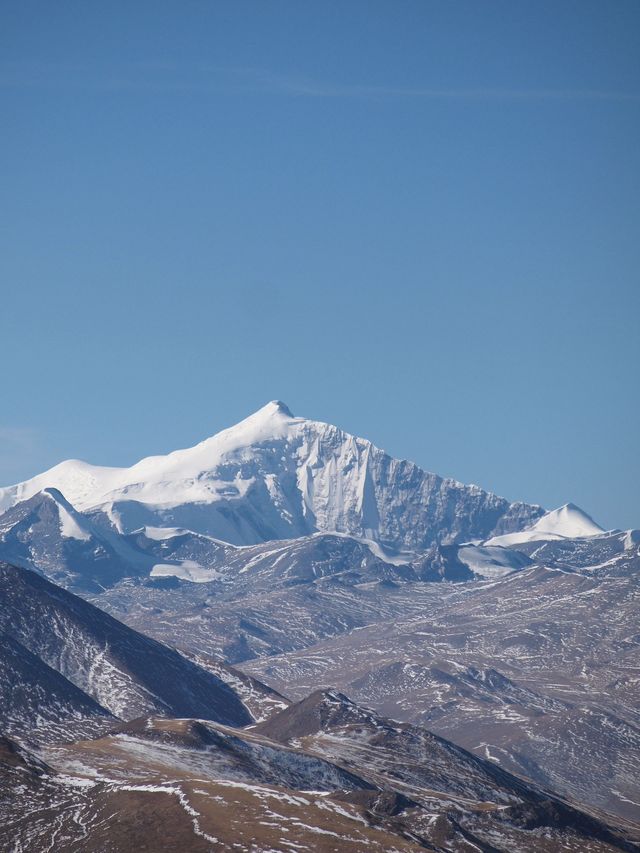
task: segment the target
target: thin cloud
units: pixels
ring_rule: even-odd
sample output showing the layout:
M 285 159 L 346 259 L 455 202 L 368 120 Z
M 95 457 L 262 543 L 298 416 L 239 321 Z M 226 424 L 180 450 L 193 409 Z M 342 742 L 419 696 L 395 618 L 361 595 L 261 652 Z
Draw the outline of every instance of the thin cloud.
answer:
M 0 452 L 8 452 L 11 447 L 17 447 L 25 449 L 31 448 L 37 443 L 39 436 L 39 432 L 35 429 L 31 427 L 4 426 L 0 424 Z
M 579 101 L 640 102 L 640 93 L 595 89 L 506 88 L 484 87 L 410 87 L 353 83 L 337 83 L 250 67 L 224 67 L 202 64 L 189 66 L 162 62 L 140 62 L 118 67 L 100 69 L 65 65 L 23 64 L 0 66 L 0 89 L 67 89 L 100 92 L 115 92 L 119 91 L 142 92 L 150 91 L 171 93 L 196 92 L 224 95 L 264 95 L 322 99 L 394 99 L 480 101 Z
M 349 84 L 328 84 L 306 78 L 284 75 L 253 69 L 237 69 L 236 74 L 254 77 L 256 88 L 274 93 L 319 98 L 398 98 L 444 100 L 448 99 L 467 100 L 589 100 L 640 101 L 640 93 L 585 89 L 508 89 L 479 87 L 475 88 L 404 87 L 377 85 Z

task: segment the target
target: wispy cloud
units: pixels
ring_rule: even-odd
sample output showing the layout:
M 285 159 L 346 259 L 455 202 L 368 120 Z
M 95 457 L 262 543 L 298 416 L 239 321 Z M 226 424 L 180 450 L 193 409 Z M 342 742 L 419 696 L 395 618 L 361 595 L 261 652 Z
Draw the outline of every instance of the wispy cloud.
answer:
M 264 95 L 322 99 L 356 99 L 387 100 L 392 99 L 482 101 L 609 101 L 640 103 L 640 93 L 602 89 L 531 88 L 406 86 L 329 81 L 253 67 L 229 67 L 200 64 L 187 65 L 167 62 L 142 62 L 100 69 L 67 65 L 17 64 L 0 66 L 0 89 L 67 89 L 100 92 L 163 92 L 167 93 L 196 92 L 224 95 Z
M 39 433 L 35 428 L 29 427 L 7 426 L 0 425 L 0 452 L 8 452 L 12 447 L 26 449 L 33 448 L 38 441 Z
M 524 89 L 477 87 L 470 88 L 442 87 L 410 87 L 379 85 L 328 83 L 302 77 L 280 74 L 258 69 L 235 69 L 236 74 L 245 76 L 248 80 L 253 79 L 256 88 L 274 93 L 317 98 L 395 98 L 444 100 L 448 99 L 469 100 L 608 100 L 640 102 L 640 93 L 587 89 L 550 89 L 546 88 Z

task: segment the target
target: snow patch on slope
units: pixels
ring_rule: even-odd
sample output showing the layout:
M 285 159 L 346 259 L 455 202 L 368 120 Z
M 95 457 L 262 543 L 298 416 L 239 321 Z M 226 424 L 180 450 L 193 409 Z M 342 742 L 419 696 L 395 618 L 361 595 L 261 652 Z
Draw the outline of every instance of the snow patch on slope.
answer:
M 89 533 L 81 528 L 72 516 L 62 508 L 59 509 L 60 519 L 61 535 L 65 538 L 70 538 L 82 541 L 87 541 L 92 537 Z
M 144 458 L 130 468 L 94 466 L 80 460 L 68 460 L 29 480 L 0 490 L 0 511 L 53 486 L 60 490 L 75 507 L 82 510 L 123 498 L 140 501 L 154 505 L 169 505 L 186 502 L 210 501 L 217 496 L 218 489 L 230 496 L 235 484 L 239 492 L 242 488 L 242 482 L 231 484 L 225 480 L 211 480 L 203 475 L 221 463 L 225 457 L 265 441 L 285 437 L 291 423 L 302 423 L 305 419 L 293 417 L 287 407 L 277 401 L 273 401 L 239 423 L 190 448 L 174 451 L 164 456 L 159 455 Z
M 150 577 L 158 578 L 163 577 L 175 577 L 179 579 L 195 583 L 205 583 L 218 579 L 224 575 L 215 569 L 211 568 L 205 568 L 195 561 L 189 560 L 185 560 L 178 564 L 158 564 L 154 565 L 150 573 Z
M 481 577 L 490 579 L 499 578 L 514 571 L 522 568 L 530 563 L 526 556 L 499 546 L 488 547 L 469 544 L 461 546 L 458 550 L 458 559 L 467 566 L 475 574 Z

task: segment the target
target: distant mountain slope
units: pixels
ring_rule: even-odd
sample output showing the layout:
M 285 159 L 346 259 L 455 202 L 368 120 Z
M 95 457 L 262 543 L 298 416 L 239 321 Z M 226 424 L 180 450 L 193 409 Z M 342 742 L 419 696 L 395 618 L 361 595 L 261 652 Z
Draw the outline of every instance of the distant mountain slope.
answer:
M 373 584 L 357 590 L 320 583 L 313 595 L 290 591 L 287 596 L 275 593 L 262 602 L 252 600 L 244 624 L 245 643 L 232 648 L 261 655 L 241 666 L 297 700 L 319 686 L 332 685 L 387 716 L 421 724 L 511 771 L 572 797 L 640 823 L 640 743 L 638 593 L 640 574 L 640 535 L 636 532 L 523 544 L 535 558 L 535 564 L 503 579 L 463 585 L 403 584 L 384 593 Z M 260 651 L 282 642 L 285 621 L 293 626 L 284 640 L 298 645 L 275 656 Z M 232 608 L 225 605 L 225 637 L 231 633 Z M 267 633 L 249 635 L 251 627 L 266 627 L 266 608 L 270 614 Z M 318 641 L 309 644 L 309 622 L 316 626 Z
M 181 527 L 239 545 L 299 537 L 318 532 L 339 532 L 370 539 L 396 550 L 422 550 L 433 543 L 479 539 L 522 529 L 543 515 L 541 507 L 507 501 L 476 486 L 466 486 L 423 470 L 411 462 L 394 459 L 367 440 L 347 434 L 337 427 L 293 416 L 284 404 L 274 401 L 240 423 L 188 449 L 145 459 L 128 469 L 98 467 L 71 459 L 27 481 L 0 490 L 0 511 L 49 488 L 57 488 L 76 509 L 103 508 L 121 531 L 130 532 L 143 526 Z
M 372 710 L 357 704 L 335 689 L 318 690 L 256 727 L 256 731 L 282 743 L 295 743 L 343 762 L 347 766 L 367 766 L 370 773 L 375 772 L 378 781 L 390 772 L 403 787 L 410 788 L 414 797 L 429 796 L 436 792 L 456 798 L 467 798 L 506 805 L 518 802 L 524 798 L 534 800 L 543 798 L 539 791 L 486 760 L 480 758 L 423 728 L 385 718 Z M 363 758 L 368 751 L 369 759 Z
M 37 741 L 43 738 L 80 736 L 100 731 L 99 722 L 114 722 L 113 716 L 86 693 L 7 634 L 0 634 L 0 730 L 8 732 L 25 740 Z
M 252 717 L 235 691 L 217 676 L 203 669 L 168 647 L 137 633 L 87 602 L 53 585 L 33 572 L 0 562 L 0 631 L 11 639 L 4 652 L 9 656 L 20 646 L 34 657 L 22 654 L 13 672 L 26 671 L 27 666 L 44 691 L 55 688 L 65 679 L 109 712 L 123 719 L 131 719 L 145 713 L 169 714 L 175 716 L 193 716 L 216 720 L 233 725 L 244 725 L 252 721 Z M 96 708 L 89 707 L 87 713 L 96 713 Z M 61 678 L 54 677 L 49 670 L 54 670 Z M 68 687 L 67 693 L 70 697 L 74 688 Z M 78 695 L 71 697 L 77 705 Z
M 0 847 L 34 853 L 44 850 L 68 851 L 199 850 L 269 851 L 291 849 L 348 853 L 418 851 L 462 853 L 473 850 L 530 853 L 608 853 L 638 850 L 632 825 L 613 829 L 607 816 L 566 803 L 420 727 L 388 720 L 334 691 L 318 691 L 294 706 L 231 668 L 199 658 L 207 670 L 116 622 L 90 605 L 27 570 L 0 564 L 0 628 L 6 636 L 0 663 L 18 655 L 19 663 L 6 673 L 16 683 L 9 684 L 8 703 L 0 706 L 0 749 Z M 26 718 L 43 698 L 45 714 L 61 712 L 61 724 L 79 715 L 88 728 L 73 734 L 71 725 L 38 742 L 38 758 L 12 739 L 22 698 Z M 480 679 L 506 698 L 532 702 L 536 696 L 494 673 L 467 672 L 464 684 Z M 103 707 L 117 705 L 120 717 L 138 712 L 143 703 L 153 711 L 123 724 L 108 718 Z M 238 699 L 248 691 L 254 696 L 262 723 L 240 727 L 252 719 Z M 102 709 L 88 694 L 102 694 Z M 437 591 L 441 585 L 421 585 Z

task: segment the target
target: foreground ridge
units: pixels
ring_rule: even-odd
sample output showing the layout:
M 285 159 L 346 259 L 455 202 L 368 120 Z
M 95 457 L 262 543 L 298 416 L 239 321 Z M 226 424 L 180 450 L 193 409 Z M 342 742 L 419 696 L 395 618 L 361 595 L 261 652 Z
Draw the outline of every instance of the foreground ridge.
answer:
M 28 853 L 38 853 L 51 843 L 51 814 L 55 817 L 56 851 L 111 850 L 126 853 L 137 849 L 207 851 L 235 849 L 247 853 L 285 849 L 332 851 L 444 851 L 491 850 L 606 853 L 638 850 L 631 834 L 613 830 L 603 816 L 575 806 L 512 775 L 423 728 L 386 719 L 335 690 L 317 691 L 293 706 L 263 686 L 213 661 L 191 662 L 135 632 L 88 604 L 28 571 L 1 564 L 0 578 L 10 614 L 2 626 L 28 654 L 24 660 L 50 662 L 23 672 L 33 690 L 50 684 L 52 676 L 59 679 L 46 710 L 49 724 L 29 726 L 29 707 L 24 707 L 21 719 L 9 712 L 22 690 L 15 682 L 0 707 L 0 842 Z M 141 708 L 130 702 L 110 712 L 87 697 L 104 688 L 95 677 L 95 668 L 109 662 L 112 680 L 128 676 L 130 694 L 142 677 L 129 653 L 147 661 L 146 685 L 162 692 L 147 695 L 148 711 L 131 719 Z M 176 719 L 168 700 L 177 673 L 184 701 L 197 703 L 206 688 L 213 699 L 224 697 L 224 715 L 235 718 L 231 726 L 221 720 L 220 704 L 205 718 L 185 714 Z M 262 704 L 262 721 L 238 713 L 250 693 L 259 693 L 272 704 Z M 10 660 L 14 649 L 0 647 L 0 667 Z M 211 674 L 226 671 L 227 682 Z

